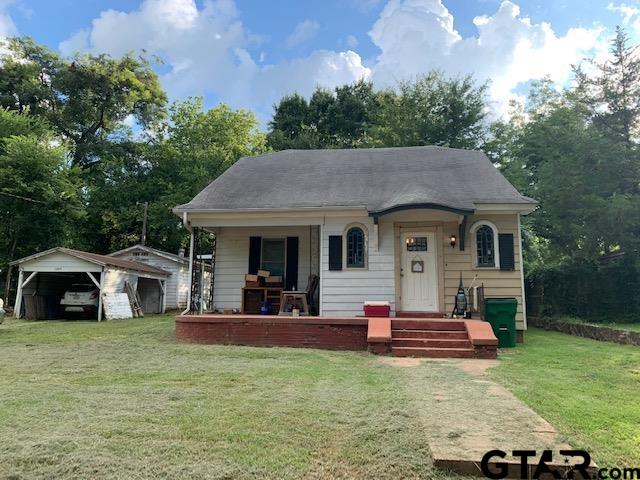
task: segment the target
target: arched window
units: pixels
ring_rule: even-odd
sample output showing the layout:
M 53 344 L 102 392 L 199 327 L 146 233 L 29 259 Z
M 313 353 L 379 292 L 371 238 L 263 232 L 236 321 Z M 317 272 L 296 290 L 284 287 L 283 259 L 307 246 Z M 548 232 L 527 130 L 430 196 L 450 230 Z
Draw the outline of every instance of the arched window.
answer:
M 484 224 L 477 228 L 475 235 L 476 243 L 476 251 L 477 267 L 496 267 L 496 252 L 495 237 L 496 233 L 490 225 Z
M 363 229 L 357 226 L 353 226 L 348 229 L 346 235 L 346 268 L 365 268 L 366 244 L 365 234 Z

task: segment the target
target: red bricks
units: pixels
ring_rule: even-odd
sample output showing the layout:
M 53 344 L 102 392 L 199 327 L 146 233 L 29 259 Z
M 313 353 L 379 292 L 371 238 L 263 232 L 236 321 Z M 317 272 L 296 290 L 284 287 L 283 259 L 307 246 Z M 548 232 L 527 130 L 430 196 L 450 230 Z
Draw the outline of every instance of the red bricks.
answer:
M 366 350 L 368 345 L 367 340 L 367 319 L 356 318 L 350 319 L 339 318 L 335 319 L 312 317 L 236 316 L 232 318 L 211 315 L 209 316 L 181 316 L 176 319 L 176 337 L 179 341 L 210 344 L 227 344 L 261 346 L 307 347 L 340 350 Z
M 196 343 L 265 346 L 305 347 L 338 350 L 366 350 L 378 354 L 392 353 L 397 356 L 415 356 L 473 358 L 493 359 L 497 354 L 497 342 L 488 324 L 484 322 L 451 320 L 401 319 L 350 317 L 291 317 L 248 315 L 201 315 L 197 316 L 177 316 L 176 321 L 176 337 L 179 341 Z

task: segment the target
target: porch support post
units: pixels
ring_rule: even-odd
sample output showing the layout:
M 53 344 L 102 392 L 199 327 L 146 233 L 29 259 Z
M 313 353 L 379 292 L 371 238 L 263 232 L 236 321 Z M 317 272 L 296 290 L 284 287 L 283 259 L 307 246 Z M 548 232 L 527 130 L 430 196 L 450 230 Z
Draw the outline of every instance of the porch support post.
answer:
M 182 313 L 183 315 L 188 313 L 191 309 L 192 282 L 193 269 L 194 253 L 194 248 L 195 238 L 193 229 L 191 229 L 190 243 L 189 254 L 189 267 L 187 297 L 187 302 L 186 309 Z M 186 220 L 186 213 L 185 215 L 185 222 Z
M 98 322 L 102 321 L 103 313 L 103 289 L 105 278 L 105 270 L 103 266 L 101 273 L 101 277 L 100 281 L 98 285 L 99 291 L 99 295 L 98 314 L 97 318 Z M 95 282 L 95 277 L 94 279 L 93 275 L 89 274 L 94 282 Z
M 21 267 L 19 267 L 19 272 L 17 290 L 16 299 L 14 308 L 15 308 L 14 314 L 15 318 L 20 318 L 22 302 L 22 298 L 23 276 L 23 271 Z
M 162 292 L 162 309 L 161 313 L 165 314 L 166 308 L 166 280 L 162 280 L 158 279 L 159 284 Z

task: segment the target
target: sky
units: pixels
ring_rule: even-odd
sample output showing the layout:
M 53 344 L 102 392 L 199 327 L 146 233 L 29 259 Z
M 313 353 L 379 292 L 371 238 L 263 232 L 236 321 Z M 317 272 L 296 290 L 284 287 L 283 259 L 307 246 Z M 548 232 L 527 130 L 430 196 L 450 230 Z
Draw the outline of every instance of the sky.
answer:
M 490 81 L 489 98 L 492 113 L 497 116 L 507 115 L 509 100 L 522 101 L 532 81 L 548 76 L 559 85 L 566 85 L 571 79 L 571 66 L 586 57 L 604 58 L 616 24 L 624 25 L 633 39 L 640 39 L 640 0 L 615 1 L 601 0 L 259 0 L 0 0 L 0 36 L 27 35 L 67 56 L 78 52 L 108 53 L 116 57 L 130 51 L 143 51 L 163 61 L 155 66 L 171 100 L 202 95 L 208 107 L 223 101 L 235 108 L 253 109 L 264 126 L 279 98 L 294 91 L 308 96 L 316 86 L 332 87 L 364 78 L 383 88 L 437 68 L 450 76 L 473 74 L 479 82 Z

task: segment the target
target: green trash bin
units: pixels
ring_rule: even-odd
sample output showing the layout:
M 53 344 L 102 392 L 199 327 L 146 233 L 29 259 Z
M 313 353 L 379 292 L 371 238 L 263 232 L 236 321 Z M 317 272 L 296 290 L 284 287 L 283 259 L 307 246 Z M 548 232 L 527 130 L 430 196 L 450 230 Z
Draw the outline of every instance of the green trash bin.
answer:
M 516 343 L 517 339 L 515 317 L 517 309 L 517 298 L 487 298 L 485 301 L 485 320 L 491 324 L 494 333 L 498 340 L 498 346 L 501 348 L 509 348 L 516 347 Z

